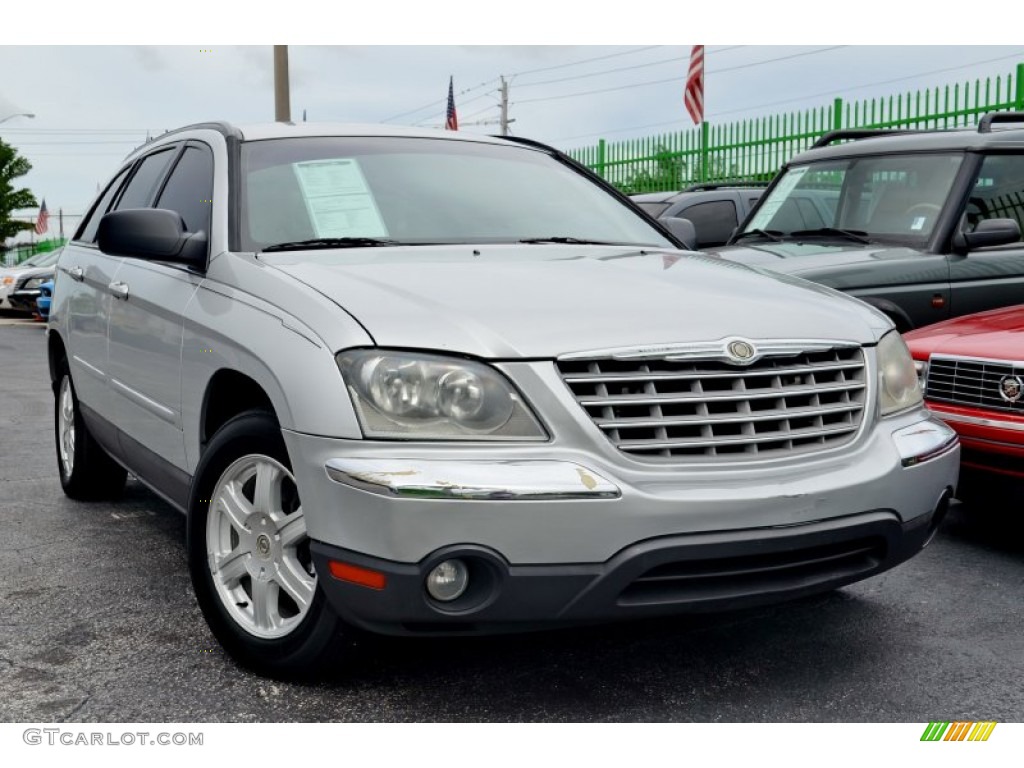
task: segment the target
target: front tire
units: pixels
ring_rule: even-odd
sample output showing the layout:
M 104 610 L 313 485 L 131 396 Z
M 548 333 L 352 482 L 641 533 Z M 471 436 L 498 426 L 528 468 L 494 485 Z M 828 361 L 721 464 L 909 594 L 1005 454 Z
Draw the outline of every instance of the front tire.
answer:
M 189 503 L 188 550 L 190 573 L 200 607 L 218 642 L 240 663 L 265 675 L 290 678 L 310 676 L 337 656 L 341 623 L 322 593 L 310 554 L 304 514 L 280 428 L 273 416 L 265 411 L 248 411 L 228 421 L 216 432 L 198 466 Z
M 85 425 L 66 359 L 62 359 L 57 366 L 58 379 L 55 389 L 55 439 L 59 476 L 64 493 L 71 498 L 78 500 L 92 500 L 118 497 L 123 492 L 127 475 L 126 470 L 114 461 L 96 441 Z

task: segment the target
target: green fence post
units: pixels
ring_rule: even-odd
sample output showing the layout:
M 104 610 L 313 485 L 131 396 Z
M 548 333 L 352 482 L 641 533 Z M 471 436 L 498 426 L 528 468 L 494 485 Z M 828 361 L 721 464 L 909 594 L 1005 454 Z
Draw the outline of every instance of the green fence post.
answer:
M 605 157 L 606 143 L 603 138 L 598 140 L 597 153 L 597 159 L 595 169 L 598 175 L 604 178 L 605 174 Z
M 1018 111 L 1024 111 L 1024 62 L 1017 65 L 1016 70 L 1015 93 L 1015 109 Z
M 701 122 L 701 163 L 700 182 L 707 182 L 709 178 L 709 126 L 707 122 Z
M 841 97 L 837 97 L 834 99 L 833 114 L 833 130 L 841 130 L 843 127 L 842 113 L 843 109 L 843 101 Z

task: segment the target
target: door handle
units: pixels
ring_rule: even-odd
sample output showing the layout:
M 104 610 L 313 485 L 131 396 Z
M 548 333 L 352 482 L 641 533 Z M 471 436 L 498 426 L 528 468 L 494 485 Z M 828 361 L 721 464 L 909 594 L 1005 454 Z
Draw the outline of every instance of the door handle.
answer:
M 77 266 L 68 270 L 68 273 L 72 279 L 81 282 L 84 280 L 84 268 Z
M 129 285 L 126 283 L 118 281 L 114 281 L 109 284 L 108 288 L 115 298 L 126 300 L 129 298 Z

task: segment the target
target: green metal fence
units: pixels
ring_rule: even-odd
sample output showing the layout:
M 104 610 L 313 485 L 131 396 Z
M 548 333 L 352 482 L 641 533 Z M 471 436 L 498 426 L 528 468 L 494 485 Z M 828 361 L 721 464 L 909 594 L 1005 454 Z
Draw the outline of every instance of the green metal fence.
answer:
M 53 251 L 57 248 L 62 246 L 67 242 L 67 238 L 49 238 L 29 244 L 24 244 L 18 245 L 5 252 L 0 253 L 0 266 L 14 266 L 29 258 L 37 253 Z
M 831 105 L 812 109 L 715 125 L 704 123 L 692 129 L 618 142 L 599 140 L 596 145 L 569 150 L 568 154 L 627 193 L 677 190 L 693 184 L 721 181 L 770 179 L 788 159 L 831 130 L 857 128 L 946 129 L 971 125 L 986 112 L 1024 109 L 1024 64 L 1018 64 L 1015 73 L 885 97 L 848 102 L 836 97 Z

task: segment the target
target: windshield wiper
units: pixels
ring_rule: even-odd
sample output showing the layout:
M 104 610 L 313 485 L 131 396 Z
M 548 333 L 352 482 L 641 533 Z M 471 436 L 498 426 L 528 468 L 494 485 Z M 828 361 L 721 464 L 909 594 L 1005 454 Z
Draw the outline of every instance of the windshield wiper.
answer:
M 264 248 L 263 252 L 315 249 L 348 248 L 390 246 L 403 245 L 398 241 L 386 238 L 360 237 L 337 237 L 335 238 L 315 238 L 306 240 L 278 243 Z
M 583 239 L 570 236 L 552 236 L 550 237 L 540 237 L 520 239 L 518 243 L 531 244 L 556 243 L 561 244 L 610 245 L 621 245 L 621 243 L 614 243 L 606 241 L 602 241 Z
M 762 237 L 769 240 L 777 242 L 785 242 L 782 232 L 777 230 L 769 230 L 754 228 L 743 232 L 734 237 L 731 242 L 734 243 L 747 237 L 754 236 Z
M 829 227 L 822 227 L 822 228 L 794 231 L 790 233 L 790 237 L 795 238 L 811 236 L 838 236 L 864 244 L 869 244 L 872 242 L 866 237 L 867 232 L 863 231 L 851 230 Z

